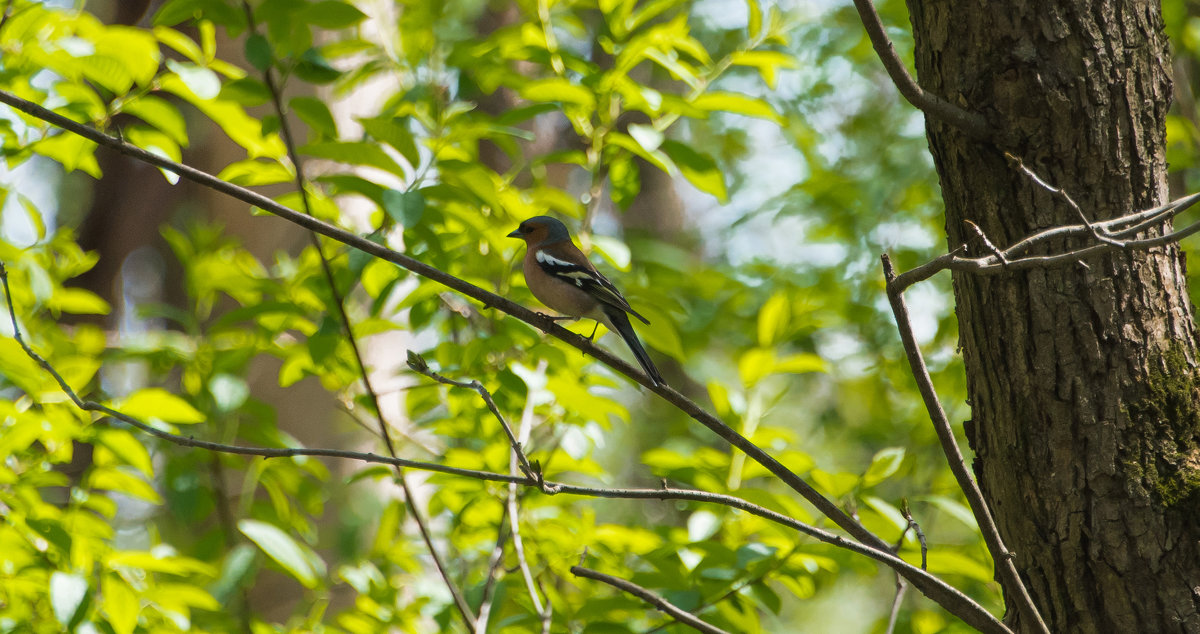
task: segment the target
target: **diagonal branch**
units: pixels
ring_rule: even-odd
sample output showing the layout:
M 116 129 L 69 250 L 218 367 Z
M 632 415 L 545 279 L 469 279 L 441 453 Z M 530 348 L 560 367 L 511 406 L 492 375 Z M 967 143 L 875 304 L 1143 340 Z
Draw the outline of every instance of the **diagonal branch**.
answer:
M 574 575 L 599 581 L 635 596 L 652 605 L 659 610 L 670 616 L 680 623 L 706 634 L 729 634 L 726 630 L 716 627 L 677 607 L 667 601 L 659 595 L 643 587 L 626 580 L 576 565 L 570 568 L 570 572 Z
M 166 159 L 69 119 L 5 91 L 0 91 L 0 101 L 32 116 L 144 162 L 166 170 L 211 189 L 241 200 L 298 225 L 442 284 L 489 307 L 494 307 L 580 350 L 652 391 L 763 466 L 853 537 L 875 549 L 887 551 L 888 545 L 772 456 L 681 393 L 666 385 L 655 385 L 639 370 L 582 336 L 556 325 L 552 319 L 410 257 L 320 220 L 295 211 L 253 191 L 231 184 L 203 171 Z
M 1047 634 L 1049 631 L 1012 561 L 1012 554 L 1004 545 L 992 515 L 980 489 L 968 470 L 947 416 L 939 401 L 928 370 L 913 331 L 902 289 L 894 285 L 897 278 L 888 254 L 883 254 L 881 258 L 887 283 L 887 295 L 892 308 L 910 367 L 950 468 L 965 495 L 995 564 L 1005 591 L 1013 597 L 1023 617 Z
M 950 124 L 977 140 L 988 140 L 995 136 L 995 132 L 985 118 L 980 114 L 968 111 L 946 100 L 923 89 L 909 73 L 903 62 L 899 57 L 871 0 L 853 0 L 873 47 L 893 82 L 903 97 L 912 105 L 930 117 Z
M 549 318 L 417 260 L 320 220 L 295 211 L 253 191 L 231 184 L 203 171 L 166 159 L 74 121 L 0 89 L 0 101 L 34 117 L 144 162 L 177 174 L 184 178 L 257 207 L 291 222 L 446 286 L 489 307 L 494 307 L 572 346 L 649 389 L 763 466 L 859 542 L 835 536 L 837 544 L 891 566 L 911 569 L 908 577 L 915 587 L 969 625 L 986 632 L 1010 632 L 1007 628 L 981 606 L 952 587 L 893 556 L 888 545 L 777 460 L 690 399 L 668 385 L 653 385 L 645 375 L 613 354 L 581 336 L 558 326 Z M 124 421 L 119 413 L 95 403 L 86 408 L 81 400 L 76 404 L 90 411 L 101 411 Z M 375 456 L 374 462 L 411 466 L 419 463 Z M 273 455 L 305 455 L 303 451 L 289 449 Z M 215 443 L 203 445 L 191 440 L 198 447 L 220 450 Z M 243 448 L 232 453 L 267 455 Z M 147 426 L 144 431 L 157 435 L 165 433 Z M 328 449 L 317 455 L 339 455 Z M 448 472 L 450 468 L 439 466 L 437 470 Z
M 334 311 L 350 346 L 366 392 L 375 412 L 387 451 L 393 458 L 397 455 L 387 422 L 384 418 L 379 397 L 373 386 L 346 308 L 344 298 L 338 287 L 329 259 L 325 253 L 318 234 L 310 230 L 307 234 L 311 244 L 318 256 L 322 272 L 331 296 Z M 433 541 L 428 522 L 419 509 L 404 471 L 396 466 L 396 475 L 404 496 L 404 502 L 419 531 L 421 537 L 437 571 L 448 589 L 459 614 L 468 630 L 472 629 L 476 620 L 462 592 L 450 576 L 447 566 Z M 290 121 L 285 112 L 282 101 L 282 91 L 276 79 L 272 66 L 262 70 L 264 82 L 268 89 L 286 149 L 295 171 L 295 182 L 305 215 L 314 217 L 301 158 L 298 153 Z M 253 11 L 247 0 L 243 0 L 242 5 L 250 32 L 256 34 L 257 26 Z
M 62 390 L 79 409 L 103 414 L 123 422 L 153 436 L 176 445 L 238 455 L 269 457 L 292 457 L 297 456 L 328 457 L 417 469 L 493 482 L 508 483 L 535 488 L 547 494 L 557 493 L 614 499 L 682 500 L 723 505 L 740 510 L 787 527 L 825 543 L 875 560 L 889 567 L 919 588 L 929 598 L 977 629 L 990 634 L 1011 634 L 1010 630 L 977 603 L 949 584 L 887 551 L 874 548 L 801 522 L 783 514 L 732 496 L 702 491 L 663 487 L 659 489 L 622 489 L 587 487 L 554 482 L 548 483 L 533 479 L 361 452 L 318 448 L 261 448 L 223 444 L 182 436 L 153 427 L 129 415 L 93 401 L 82 399 L 53 366 L 31 348 L 21 335 L 4 265 L 0 261 L 0 281 L 5 293 L 15 339 L 26 354 L 55 379 Z

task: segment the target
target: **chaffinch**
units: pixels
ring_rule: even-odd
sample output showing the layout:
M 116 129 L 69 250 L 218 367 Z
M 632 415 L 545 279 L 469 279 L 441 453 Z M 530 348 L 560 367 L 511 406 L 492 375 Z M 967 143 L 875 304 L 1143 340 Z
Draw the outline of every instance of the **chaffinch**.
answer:
M 524 276 L 527 284 L 536 298 L 548 307 L 570 318 L 590 318 L 602 323 L 622 337 L 654 385 L 662 385 L 664 381 L 633 330 L 628 315 L 632 314 L 644 323 L 649 324 L 648 320 L 633 309 L 612 282 L 598 272 L 582 251 L 575 246 L 566 226 L 557 219 L 547 216 L 536 216 L 523 221 L 508 237 L 523 239 L 528 249 L 523 262 Z

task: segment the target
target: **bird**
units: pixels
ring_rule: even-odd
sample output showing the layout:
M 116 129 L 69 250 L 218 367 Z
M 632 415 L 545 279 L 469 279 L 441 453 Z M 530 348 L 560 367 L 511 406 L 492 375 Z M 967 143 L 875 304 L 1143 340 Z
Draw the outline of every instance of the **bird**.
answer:
M 568 228 L 559 220 L 550 216 L 540 215 L 523 220 L 507 237 L 524 240 L 527 250 L 523 262 L 525 280 L 533 295 L 543 304 L 569 318 L 588 318 L 604 324 L 624 340 L 654 386 L 666 385 L 664 380 L 634 332 L 629 318 L 630 314 L 648 325 L 650 321 L 633 309 L 615 285 L 596 269 L 587 257 L 573 242 Z

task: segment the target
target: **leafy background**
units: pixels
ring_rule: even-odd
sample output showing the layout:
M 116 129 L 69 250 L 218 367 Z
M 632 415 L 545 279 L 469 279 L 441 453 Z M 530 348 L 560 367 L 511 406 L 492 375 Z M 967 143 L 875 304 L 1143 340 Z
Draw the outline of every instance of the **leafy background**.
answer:
M 202 167 L 532 307 L 519 271 L 520 245 L 504 237 L 522 218 L 548 212 L 569 220 L 583 246 L 653 324 L 640 330 L 670 382 L 762 446 L 889 542 L 901 538 L 905 498 L 930 542 L 929 568 L 996 613 L 1003 609 L 988 554 L 940 453 L 912 383 L 882 290 L 880 252 L 909 268 L 944 250 L 938 192 L 919 114 L 902 103 L 873 54 L 852 7 L 837 2 L 745 3 L 728 0 L 450 2 L 170 0 L 115 26 L 132 4 L 13 1 L 0 28 L 0 88 L 161 155 Z M 632 580 L 718 626 L 735 631 L 883 631 L 894 594 L 894 576 L 868 561 L 747 514 L 711 504 L 550 496 L 455 476 L 408 471 L 409 505 L 394 472 L 378 466 L 309 458 L 255 459 L 176 447 L 77 408 L 21 348 L 4 320 L 0 358 L 0 631 L 459 631 L 464 626 L 416 528 L 414 510 L 427 520 L 453 580 L 473 608 L 491 602 L 489 632 L 535 631 L 542 601 L 553 606 L 553 632 L 683 631 L 638 600 L 567 572 L 576 563 Z M 482 381 L 506 417 L 529 430 L 528 453 L 553 480 L 604 486 L 677 486 L 731 494 L 821 525 L 791 491 L 679 412 L 607 369 L 526 325 L 395 267 L 298 230 L 5 108 L 0 123 L 6 167 L 0 171 L 0 247 L 21 332 L 79 394 L 188 437 L 264 447 L 330 447 L 382 452 L 375 410 L 336 307 L 342 301 L 401 457 L 509 473 L 511 449 L 476 392 L 435 384 L 404 366 L 411 349 L 449 378 Z M 947 278 L 914 288 L 908 297 L 938 390 L 956 425 L 968 417 Z M 1197 129 L 1191 92 L 1200 22 L 1181 1 L 1163 7 L 1176 49 L 1180 102 L 1168 123 L 1175 188 L 1193 185 Z M 899 631 L 931 632 L 969 629 L 912 592 L 900 610 Z M 878 6 L 904 59 L 911 48 L 904 3 L 888 0 Z M 526 586 L 508 527 L 509 495 L 517 502 L 524 555 L 536 588 Z M 919 563 L 916 539 L 907 532 L 900 554 Z M 615 337 L 600 342 L 625 355 Z

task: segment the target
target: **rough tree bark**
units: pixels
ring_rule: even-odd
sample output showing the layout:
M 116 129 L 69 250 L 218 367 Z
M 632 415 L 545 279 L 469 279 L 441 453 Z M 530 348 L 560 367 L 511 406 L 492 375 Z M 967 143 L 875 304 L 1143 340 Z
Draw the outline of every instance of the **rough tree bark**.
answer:
M 1147 252 L 1119 253 L 1059 268 L 1021 271 L 986 277 L 956 272 L 954 287 L 973 418 L 966 427 L 976 455 L 975 471 L 1017 565 L 1052 632 L 1200 632 L 1200 390 L 1196 381 L 1197 339 L 1180 250 L 1172 246 Z M 949 247 L 965 245 L 974 256 L 989 253 L 966 220 L 974 221 L 1001 249 L 1040 229 L 1080 221 L 1064 200 L 1033 182 L 1004 157 L 1006 151 L 1075 199 L 1089 219 L 1105 219 L 1166 201 L 1165 121 L 1171 95 L 1169 52 L 1157 3 L 1139 0 L 943 1 L 908 0 L 915 37 L 918 75 L 924 88 L 987 116 L 1001 135 L 995 143 L 979 143 L 931 119 L 926 131 L 944 193 Z M 1022 628 L 1009 602 L 1008 622 Z

